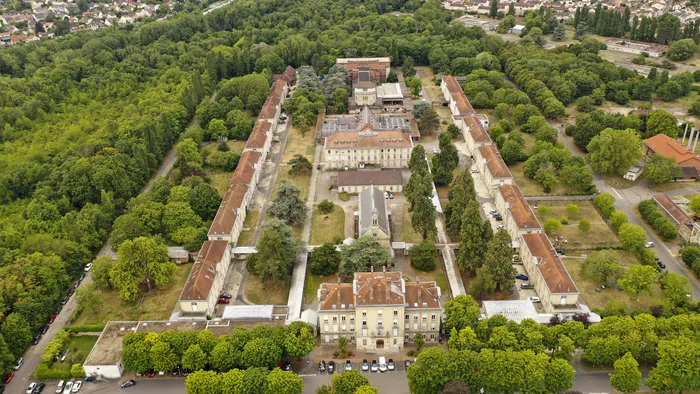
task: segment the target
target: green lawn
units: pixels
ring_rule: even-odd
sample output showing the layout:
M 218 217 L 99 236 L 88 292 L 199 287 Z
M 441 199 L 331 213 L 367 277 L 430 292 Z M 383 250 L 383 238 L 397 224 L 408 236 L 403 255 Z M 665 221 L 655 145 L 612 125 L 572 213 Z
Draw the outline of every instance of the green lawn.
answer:
M 532 205 L 532 207 L 542 227 L 548 219 L 560 219 L 564 216 L 568 216 L 568 225 L 562 225 L 559 233 L 563 238 L 561 239 L 568 241 L 568 246 L 575 247 L 581 247 L 589 249 L 593 249 L 597 247 L 615 247 L 619 246 L 619 242 L 616 236 L 598 213 L 590 201 L 577 201 L 572 204 L 579 206 L 579 214 L 568 215 L 567 209 L 569 202 L 550 201 L 552 202 L 541 202 L 536 210 Z M 591 224 L 590 230 L 584 233 L 577 228 L 580 220 L 585 218 L 589 220 Z M 541 209 L 545 205 L 549 211 L 547 214 L 543 214 Z M 549 235 L 554 243 L 554 235 Z
M 310 239 L 310 243 L 314 245 L 318 245 L 330 242 L 333 243 L 336 238 L 344 239 L 345 213 L 343 208 L 339 205 L 335 205 L 329 214 L 320 213 L 316 205 L 313 210 Z
M 300 195 L 301 199 L 306 200 L 308 199 L 311 176 L 311 174 L 295 175 L 293 176 L 288 174 L 288 172 L 291 168 L 291 166 L 282 166 L 279 170 L 277 181 L 274 188 L 272 196 L 273 200 L 276 196 L 277 190 L 280 183 L 286 180 L 290 181 L 300 188 Z
M 286 282 L 280 284 L 268 283 L 263 282 L 258 275 L 249 274 L 247 278 L 247 283 L 245 289 L 245 297 L 254 304 L 263 305 L 267 304 L 278 305 L 283 305 L 287 303 L 289 293 L 290 283 Z
M 317 291 L 322 283 L 333 283 L 337 282 L 337 278 L 335 274 L 327 276 L 313 275 L 308 272 L 306 279 L 304 290 L 304 304 L 310 304 L 316 301 Z
M 146 294 L 141 302 L 127 302 L 120 299 L 118 290 L 98 291 L 104 305 L 96 311 L 88 309 L 82 312 L 75 322 L 74 325 L 93 324 L 102 324 L 111 321 L 161 320 L 169 319 L 175 307 L 193 264 L 179 265 L 170 284 L 156 287 L 152 292 Z
M 56 369 L 70 370 L 73 363 L 83 363 L 87 357 L 99 337 L 98 335 L 83 335 L 81 336 L 71 336 L 70 340 L 66 347 L 66 350 L 70 349 L 70 352 L 63 362 L 59 361 L 54 362 L 49 368 Z
M 542 185 L 538 182 L 525 176 L 524 171 L 524 162 L 513 164 L 508 166 L 516 183 L 520 189 L 523 195 L 547 195 L 564 194 L 569 190 L 561 181 L 557 182 L 550 193 L 544 193 Z
M 243 228 L 249 228 L 249 230 L 241 232 L 238 239 L 237 246 L 253 246 L 248 244 L 252 241 L 256 231 L 260 215 L 260 211 L 248 211 L 244 223 Z

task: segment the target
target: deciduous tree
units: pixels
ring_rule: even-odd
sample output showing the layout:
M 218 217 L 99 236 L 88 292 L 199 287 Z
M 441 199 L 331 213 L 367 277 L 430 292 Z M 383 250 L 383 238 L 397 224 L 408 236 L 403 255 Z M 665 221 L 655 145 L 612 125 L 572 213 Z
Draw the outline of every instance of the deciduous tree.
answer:
M 413 267 L 419 270 L 426 272 L 432 271 L 436 268 L 437 250 L 434 243 L 429 241 L 424 240 L 424 241 L 411 247 L 409 251 L 410 262 Z
M 355 272 L 368 272 L 371 266 L 378 270 L 388 262 L 390 257 L 388 251 L 383 247 L 371 236 L 365 236 L 357 239 L 350 245 L 344 247 L 342 251 L 342 257 L 340 265 L 339 276 L 346 278 L 352 278 Z
M 610 385 L 617 390 L 623 393 L 628 394 L 636 393 L 639 389 L 642 375 L 638 368 L 639 364 L 629 351 L 623 357 L 614 363 L 614 373 L 610 374 Z
M 120 247 L 117 255 L 118 257 L 110 272 L 110 276 L 113 286 L 120 291 L 120 296 L 126 300 L 133 300 L 141 293 L 139 286 L 145 282 L 150 292 L 154 286 L 167 284 L 171 281 L 173 273 L 177 270 L 177 266 L 169 260 L 166 247 L 152 238 L 141 237 L 130 241 L 125 241 Z
M 587 147 L 589 154 L 586 159 L 595 171 L 605 174 L 612 173 L 623 175 L 631 166 L 635 164 L 642 154 L 641 149 L 642 142 L 636 131 L 631 129 L 619 130 L 615 130 L 608 128 L 593 138 Z
M 651 290 L 652 286 L 655 282 L 655 278 L 657 274 L 657 270 L 654 266 L 638 265 L 633 265 L 627 269 L 619 281 L 619 285 L 622 287 L 628 292 L 638 298 L 638 294 L 641 292 L 647 292 L 651 294 Z
M 292 225 L 299 225 L 305 221 L 307 213 L 305 202 L 300 197 L 301 190 L 293 183 L 289 181 L 284 181 L 279 184 L 275 199 L 270 206 L 269 209 L 270 214 Z
M 336 249 L 336 245 L 331 243 L 327 243 L 313 250 L 309 258 L 309 269 L 312 274 L 326 276 L 335 273 L 338 269 L 341 259 L 341 253 Z

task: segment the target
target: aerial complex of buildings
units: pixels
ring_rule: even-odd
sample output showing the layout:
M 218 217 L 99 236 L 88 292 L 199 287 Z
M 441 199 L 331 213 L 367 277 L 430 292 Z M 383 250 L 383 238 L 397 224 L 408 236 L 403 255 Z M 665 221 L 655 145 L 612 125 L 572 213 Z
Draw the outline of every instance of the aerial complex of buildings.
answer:
M 67 22 L 69 28 L 63 34 L 69 31 L 92 30 L 115 25 L 125 25 L 137 22 L 150 17 L 162 17 L 172 11 L 174 2 L 166 0 L 162 3 L 148 3 L 131 0 L 120 0 L 113 2 L 90 2 L 86 9 L 81 10 L 77 1 L 73 0 L 61 1 L 29 2 L 31 8 L 19 11 L 9 9 L 9 3 L 0 3 L 0 45 L 10 45 L 47 38 L 52 38 L 56 35 L 57 27 L 57 21 Z

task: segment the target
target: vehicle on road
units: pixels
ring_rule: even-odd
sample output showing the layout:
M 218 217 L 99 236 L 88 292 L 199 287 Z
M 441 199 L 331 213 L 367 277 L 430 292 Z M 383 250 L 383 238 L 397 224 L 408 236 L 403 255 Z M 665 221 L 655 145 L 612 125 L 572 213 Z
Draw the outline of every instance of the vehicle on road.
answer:
M 438 149 L 437 148 L 433 148 L 433 154 L 437 154 L 438 153 Z
M 63 380 L 59 381 L 59 382 L 55 391 L 55 393 L 62 393 L 65 383 L 65 381 Z
M 82 385 L 82 381 L 75 381 L 73 387 L 71 391 L 73 392 L 71 393 L 76 393 L 81 389 Z
M 410 360 L 406 360 L 404 362 L 405 368 L 407 371 L 408 369 L 412 363 Z
M 663 262 L 659 261 L 657 261 L 658 266 L 662 269 L 665 269 L 666 267 L 666 266 Z
M 521 260 L 520 256 L 518 255 L 520 254 L 514 254 L 512 257 L 513 262 L 520 262 Z
M 352 364 L 350 360 L 346 360 L 345 367 L 345 371 L 351 371 L 352 369 Z
M 564 249 L 557 249 L 555 250 L 557 254 L 561 255 L 565 255 L 566 253 Z
M 40 333 L 34 336 L 32 343 L 33 345 L 37 345 L 39 342 L 41 338 L 42 334 Z
M 647 241 L 644 246 L 646 248 L 652 248 L 654 247 L 654 243 L 651 241 Z
M 63 394 L 70 394 L 74 383 L 72 381 L 68 381 L 65 385 L 64 387 Z
M 222 293 L 224 294 L 221 294 L 219 298 L 231 299 L 233 298 L 231 294 L 226 293 Z
M 394 371 L 395 369 L 395 365 L 394 360 L 390 358 L 388 361 L 387 365 L 387 369 L 390 371 Z
M 329 374 L 333 374 L 335 370 L 335 363 L 334 361 L 330 361 L 328 364 L 328 372 Z
M 34 390 L 37 385 L 37 383 L 35 382 L 31 382 L 26 390 L 26 394 L 31 394 Z
M 135 382 L 136 383 L 133 379 L 131 379 L 124 382 L 120 385 L 120 388 L 126 388 L 135 386 Z
M 380 358 L 379 356 L 379 371 L 382 372 L 386 372 L 387 370 L 387 366 L 385 357 L 381 356 Z
M 45 387 L 45 384 L 42 382 L 41 382 L 37 384 L 32 393 L 35 394 L 41 393 Z
M 319 372 L 322 373 L 326 371 L 326 364 L 324 360 L 321 360 L 319 364 Z
M 14 367 L 14 371 L 19 370 L 24 363 L 24 358 L 19 358 L 16 363 Z
M 92 266 L 92 263 L 88 263 L 85 267 L 84 270 L 85 272 L 89 272 Z
M 6 378 L 2 381 L 5 383 L 10 383 L 15 375 L 15 372 L 12 372 L 8 373 Z
M 529 283 L 521 283 L 520 288 L 524 290 L 527 289 L 534 289 L 534 285 Z
M 372 360 L 371 365 L 371 371 L 373 372 L 377 372 L 378 370 L 378 365 L 376 360 Z
M 42 329 L 41 333 L 44 334 L 48 331 L 49 327 L 49 326 L 47 323 Z
M 68 302 L 69 298 L 69 296 L 66 296 L 61 302 L 62 305 L 64 305 Z
M 365 359 L 362 361 L 361 370 L 364 371 L 368 371 L 369 369 L 369 364 L 367 359 Z
M 471 173 L 479 173 L 479 170 L 477 169 L 473 169 L 472 168 Z
M 535 296 L 531 296 L 530 298 L 529 296 L 529 300 L 534 303 L 539 303 L 540 301 L 539 297 Z
M 48 322 L 50 324 L 54 322 L 56 317 L 56 314 L 51 314 L 49 319 Z
M 519 274 L 518 273 L 515 277 L 516 279 L 523 280 L 527 281 L 529 278 L 527 275 Z

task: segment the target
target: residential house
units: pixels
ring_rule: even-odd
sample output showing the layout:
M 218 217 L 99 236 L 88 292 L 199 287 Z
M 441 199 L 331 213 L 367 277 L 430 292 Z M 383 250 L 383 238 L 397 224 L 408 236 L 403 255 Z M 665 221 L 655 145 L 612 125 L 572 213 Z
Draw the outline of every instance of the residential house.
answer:
M 388 250 L 391 250 L 391 241 L 389 213 L 386 204 L 386 200 L 383 193 L 379 189 L 372 185 L 360 193 L 359 198 L 359 212 L 358 237 L 369 236 L 373 237 L 376 241 Z
M 261 153 L 262 157 L 261 162 L 264 162 L 271 147 L 273 130 L 272 129 L 272 123 L 262 120 L 258 120 L 245 145 L 243 152 L 253 151 Z
M 355 343 L 358 349 L 373 353 L 396 353 L 407 343 L 411 343 L 419 331 L 428 343 L 438 342 L 442 309 L 440 303 L 441 291 L 435 282 L 406 282 L 400 272 L 357 272 L 352 283 L 323 283 L 318 291 L 319 304 L 318 308 L 319 330 L 322 344 L 335 344 L 341 336 L 346 338 L 349 343 Z
M 337 192 L 359 193 L 372 186 L 383 192 L 387 192 L 398 193 L 403 192 L 405 182 L 404 181 L 402 171 L 386 169 L 379 171 L 347 171 L 339 172 L 333 183 L 337 188 Z
M 231 262 L 230 245 L 227 241 L 211 240 L 204 242 L 179 299 L 181 311 L 181 319 L 208 319 L 214 315 L 219 295 L 223 288 L 224 281 Z
M 509 233 L 512 239 L 518 239 L 522 234 L 542 233 L 542 228 L 534 213 L 529 205 L 525 200 L 519 188 L 515 185 L 498 186 L 498 192 L 495 197 L 495 204 L 496 208 L 502 215 L 504 219 L 504 227 Z
M 250 189 L 247 185 L 241 184 L 235 184 L 225 194 L 215 217 L 210 227 L 208 234 L 209 240 L 223 240 L 232 243 L 236 243 L 242 229 L 246 214 L 246 206 L 243 204 L 249 194 Z

